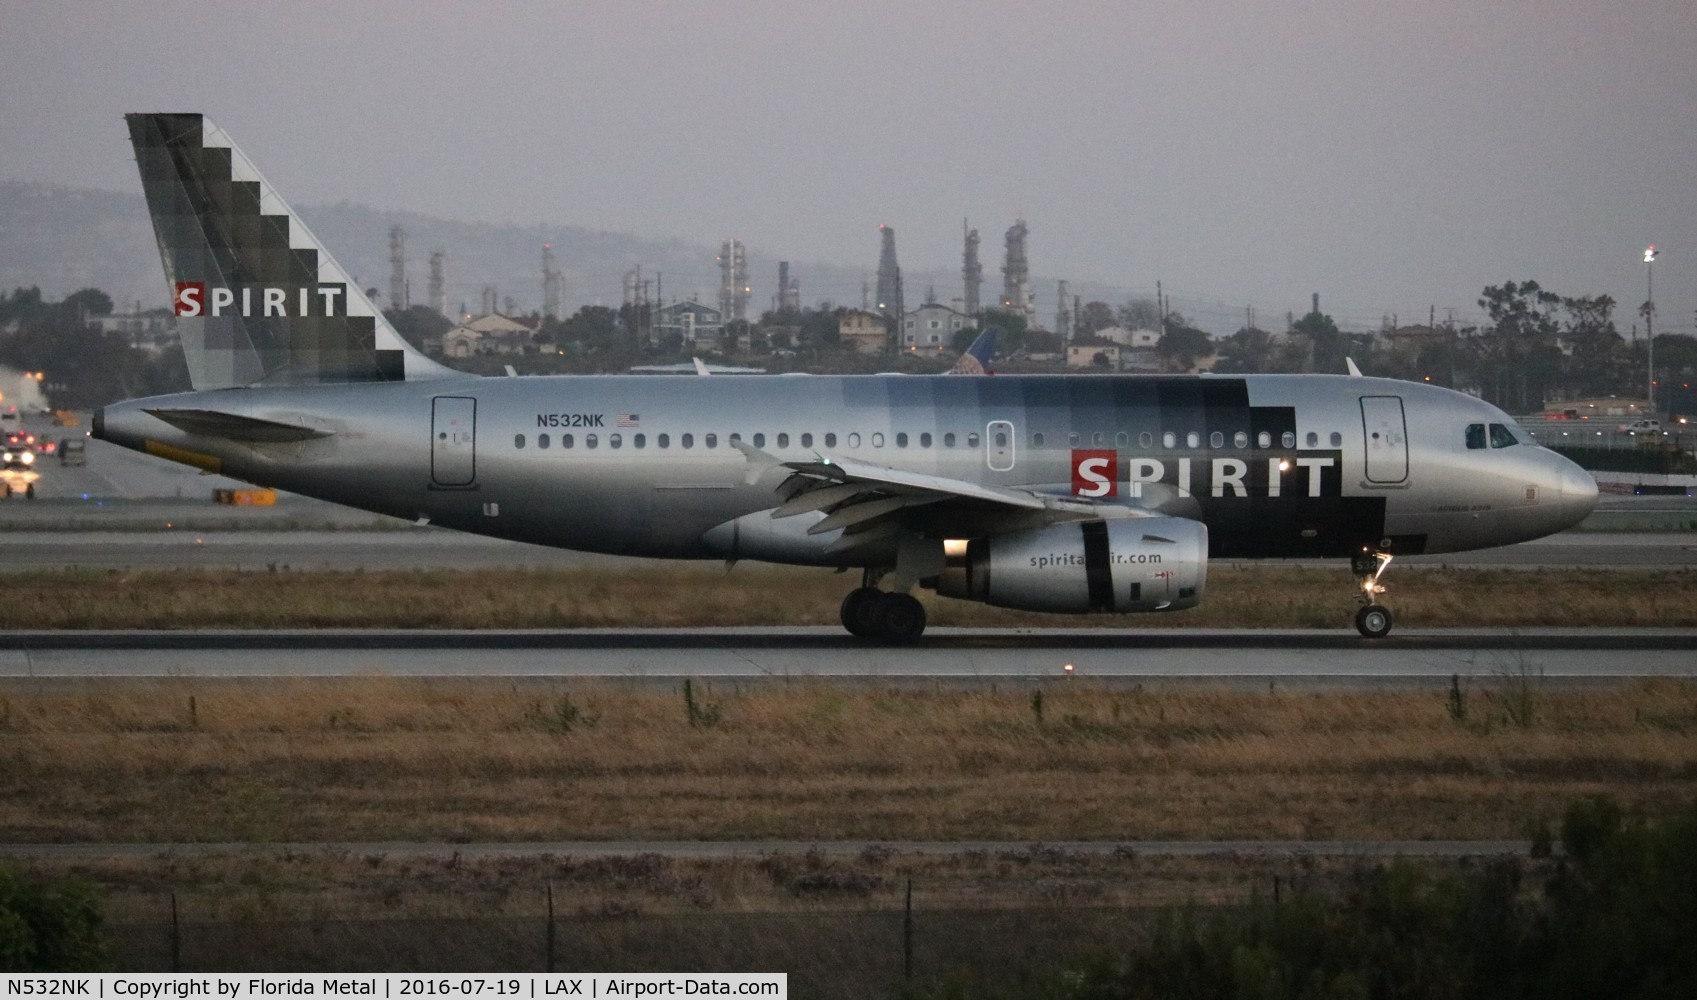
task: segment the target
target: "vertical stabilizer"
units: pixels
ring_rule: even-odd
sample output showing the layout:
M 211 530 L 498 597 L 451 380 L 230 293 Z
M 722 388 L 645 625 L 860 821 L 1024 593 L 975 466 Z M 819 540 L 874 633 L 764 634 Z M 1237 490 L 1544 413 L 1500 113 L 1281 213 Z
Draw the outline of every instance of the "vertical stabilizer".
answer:
M 425 358 L 407 344 L 220 128 L 198 114 L 129 114 L 126 119 L 160 251 L 193 386 L 198 390 L 257 384 L 300 384 L 437 378 L 459 375 Z

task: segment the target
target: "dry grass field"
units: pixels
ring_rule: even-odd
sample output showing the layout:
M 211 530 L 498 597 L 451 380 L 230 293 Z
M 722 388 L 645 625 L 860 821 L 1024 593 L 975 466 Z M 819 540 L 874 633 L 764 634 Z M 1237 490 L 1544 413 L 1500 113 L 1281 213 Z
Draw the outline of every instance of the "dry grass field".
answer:
M 1529 661 L 1463 683 L 1458 706 L 1446 690 L 1329 692 L 1101 687 L 1071 680 L 985 691 L 853 689 L 814 683 L 692 686 L 693 710 L 681 691 L 598 683 L 368 679 L 10 681 L 0 686 L 0 839 L 17 842 L 97 841 L 302 842 L 654 839 L 1011 839 L 1456 839 L 1525 837 L 1532 820 L 1554 821 L 1575 798 L 1605 792 L 1651 813 L 1690 798 L 1697 785 L 1697 683 L 1670 681 L 1604 688 L 1546 688 Z
M 481 570 L 312 573 L 208 570 L 28 572 L 9 577 L 5 601 L 0 602 L 0 628 L 171 628 L 220 627 L 522 628 L 837 625 L 839 602 L 859 577 L 822 570 L 741 564 L 727 574 L 721 567 L 692 564 L 662 569 Z M 1397 613 L 1399 627 L 1484 626 L 1697 626 L 1697 571 L 1392 569 L 1388 602 Z M 1346 568 L 1316 569 L 1262 565 L 1210 567 L 1207 599 L 1192 611 L 1126 616 L 1060 616 L 1020 613 L 921 593 L 934 626 L 1351 628 L 1354 587 Z

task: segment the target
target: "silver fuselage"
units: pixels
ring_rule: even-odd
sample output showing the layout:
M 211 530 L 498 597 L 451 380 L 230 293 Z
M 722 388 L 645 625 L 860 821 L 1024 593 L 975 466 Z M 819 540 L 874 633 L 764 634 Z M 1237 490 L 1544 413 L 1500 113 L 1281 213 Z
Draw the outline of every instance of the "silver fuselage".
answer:
M 1409 554 L 1466 550 L 1534 539 L 1577 524 L 1596 502 L 1596 484 L 1574 463 L 1531 443 L 1468 447 L 1468 425 L 1514 425 L 1500 410 L 1475 398 L 1429 385 L 1347 376 L 1079 376 L 530 377 L 224 389 L 129 401 L 104 408 L 96 436 L 251 482 L 377 512 L 482 534 L 586 551 L 674 558 L 748 558 L 821 565 L 888 565 L 893 555 L 877 546 L 831 547 L 836 533 L 807 534 L 808 518 L 788 523 L 771 517 L 789 462 L 837 456 L 949 479 L 1161 511 L 1206 522 L 1212 558 L 1343 557 L 1368 547 Z M 211 411 L 302 428 L 316 436 L 300 440 L 247 440 L 191 432 L 148 411 Z M 965 514 L 959 534 L 975 532 Z

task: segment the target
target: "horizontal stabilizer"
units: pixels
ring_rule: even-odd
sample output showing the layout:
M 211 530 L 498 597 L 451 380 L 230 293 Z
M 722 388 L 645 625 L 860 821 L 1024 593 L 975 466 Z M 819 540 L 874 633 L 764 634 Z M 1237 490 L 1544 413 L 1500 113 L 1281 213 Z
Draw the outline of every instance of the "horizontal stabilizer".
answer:
M 149 414 L 189 434 L 255 443 L 292 443 L 331 436 L 331 432 L 297 425 L 204 409 L 172 409 L 159 408 L 144 410 Z

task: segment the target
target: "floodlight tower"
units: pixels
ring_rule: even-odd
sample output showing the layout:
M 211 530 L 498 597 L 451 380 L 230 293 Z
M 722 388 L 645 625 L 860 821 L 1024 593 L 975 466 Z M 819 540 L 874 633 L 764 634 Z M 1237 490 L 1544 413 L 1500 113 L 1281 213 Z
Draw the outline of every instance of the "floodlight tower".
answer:
M 1656 411 L 1655 400 L 1654 353 L 1654 342 L 1653 319 L 1655 311 L 1653 295 L 1653 265 L 1660 253 L 1654 245 L 1650 245 L 1644 252 L 1643 259 L 1647 267 L 1647 298 L 1642 311 L 1645 317 L 1648 341 L 1647 368 L 1647 391 L 1650 411 L 1653 415 Z

